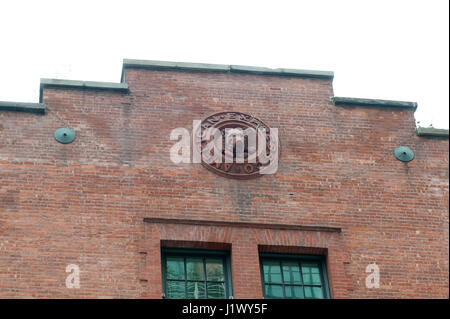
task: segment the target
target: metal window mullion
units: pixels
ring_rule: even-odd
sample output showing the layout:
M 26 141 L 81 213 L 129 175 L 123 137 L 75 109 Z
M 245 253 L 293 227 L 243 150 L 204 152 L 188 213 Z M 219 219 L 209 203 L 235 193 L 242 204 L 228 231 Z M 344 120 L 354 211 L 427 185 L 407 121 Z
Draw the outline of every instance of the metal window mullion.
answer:
M 185 290 L 185 297 L 187 300 L 188 295 L 187 286 L 187 260 L 186 256 L 183 256 L 184 264 L 184 274 Z
M 286 299 L 285 286 L 284 280 L 284 276 L 282 264 L 281 258 L 279 261 L 280 267 L 281 279 L 283 295 L 283 298 Z
M 302 285 L 303 295 L 303 299 L 306 299 L 305 292 L 305 286 L 303 278 L 302 266 L 302 262 L 299 258 L 298 263 L 300 272 L 300 276 Z
M 167 288 L 167 280 L 168 282 L 167 275 L 167 258 L 164 254 L 162 257 L 162 263 L 163 281 L 163 298 L 167 298 L 167 293 L 168 295 Z
M 261 255 L 259 256 L 260 268 L 261 280 L 262 284 L 263 294 L 263 298 L 266 298 L 265 288 L 266 282 L 265 284 L 264 271 L 264 258 L 261 257 Z
M 272 281 L 271 282 L 271 277 L 272 275 L 270 270 L 268 273 L 268 282 L 271 283 Z M 264 270 L 263 271 L 264 273 Z M 271 293 L 271 290 L 270 291 Z
M 319 267 L 319 273 L 321 282 L 322 292 L 324 298 L 328 298 L 328 296 L 325 290 L 325 283 L 323 270 L 322 266 L 323 267 L 322 263 L 318 263 Z
M 185 280 L 188 282 L 204 282 L 204 280 Z M 224 281 L 206 281 L 209 283 L 224 283 Z M 180 279 L 177 281 L 182 281 L 184 280 L 180 280 Z M 173 279 L 174 281 L 178 279 Z M 171 278 L 170 280 L 172 280 Z
M 286 290 L 288 286 L 291 291 L 292 294 L 293 292 L 292 287 L 294 286 L 298 286 L 298 284 L 296 284 L 293 282 L 294 278 L 293 280 L 292 270 L 290 266 L 289 267 L 289 282 L 287 283 L 284 276 L 283 268 L 282 267 L 283 276 L 283 280 L 285 284 L 285 290 Z
M 302 286 L 301 284 L 287 283 L 289 284 L 285 284 L 288 286 Z M 265 285 L 280 285 L 280 283 L 265 283 Z
M 206 257 L 203 256 L 202 258 L 203 262 L 204 279 L 205 291 L 205 298 L 208 299 L 207 281 L 206 264 Z
M 224 278 L 223 276 L 224 282 L 224 286 L 225 294 L 224 299 L 230 298 L 229 297 L 229 288 L 227 283 L 228 277 L 228 271 L 226 267 L 226 258 L 222 257 L 222 262 L 223 272 Z

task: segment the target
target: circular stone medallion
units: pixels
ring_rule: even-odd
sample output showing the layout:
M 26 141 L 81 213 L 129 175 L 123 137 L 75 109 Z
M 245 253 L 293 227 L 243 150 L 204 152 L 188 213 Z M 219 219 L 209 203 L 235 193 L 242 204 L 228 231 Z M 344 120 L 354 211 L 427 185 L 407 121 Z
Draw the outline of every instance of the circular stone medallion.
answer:
M 204 119 L 198 127 L 194 129 L 194 147 L 201 156 L 201 163 L 208 169 L 222 176 L 231 178 L 244 179 L 254 178 L 263 174 L 262 171 L 270 165 L 273 165 L 273 161 L 278 159 L 279 146 L 278 137 L 274 138 L 273 134 L 271 135 L 270 127 L 260 120 L 250 115 L 239 112 L 221 112 L 212 115 Z M 258 149 L 260 139 L 266 139 L 265 150 Z M 252 129 L 256 138 L 249 137 L 247 129 Z M 214 146 L 221 151 L 221 154 L 217 154 L 212 150 Z M 261 155 L 265 151 L 265 157 L 270 160 L 262 160 Z M 216 132 L 217 136 L 211 134 L 213 128 L 218 130 Z M 243 158 L 238 156 L 239 150 L 243 151 Z M 196 138 L 199 143 L 195 143 Z

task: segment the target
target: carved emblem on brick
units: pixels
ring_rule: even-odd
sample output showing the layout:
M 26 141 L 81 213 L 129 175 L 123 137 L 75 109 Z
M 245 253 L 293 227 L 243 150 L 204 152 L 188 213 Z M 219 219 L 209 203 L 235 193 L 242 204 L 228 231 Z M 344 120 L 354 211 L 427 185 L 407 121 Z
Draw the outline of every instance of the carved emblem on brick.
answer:
M 257 118 L 250 115 L 239 112 L 221 112 L 212 115 L 202 120 L 200 126 L 194 129 L 194 140 L 197 139 L 200 143 L 194 143 L 194 147 L 198 147 L 197 151 L 201 154 L 202 158 L 201 163 L 210 170 L 220 175 L 231 178 L 246 179 L 257 177 L 263 174 L 273 174 L 264 172 L 274 165 L 274 160 L 278 161 L 279 144 L 278 141 L 278 133 L 276 129 L 276 138 L 274 135 L 274 130 Z

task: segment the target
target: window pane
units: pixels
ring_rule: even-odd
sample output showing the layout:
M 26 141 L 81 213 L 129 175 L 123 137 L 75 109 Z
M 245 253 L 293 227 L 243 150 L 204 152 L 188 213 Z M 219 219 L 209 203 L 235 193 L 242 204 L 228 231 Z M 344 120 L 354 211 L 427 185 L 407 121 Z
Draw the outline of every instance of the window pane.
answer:
M 204 280 L 204 273 L 203 262 L 202 258 L 187 258 L 186 261 L 186 265 L 187 279 L 190 280 Z
M 317 263 L 303 263 L 302 266 L 303 280 L 304 284 L 315 285 L 321 285 L 320 273 L 320 269 Z
M 305 293 L 304 297 L 307 298 L 312 298 L 313 294 L 312 291 L 312 287 L 308 286 L 305 286 L 304 289 L 304 293 Z
M 187 282 L 187 298 L 192 299 L 201 299 L 206 298 L 205 291 L 205 283 L 203 282 Z
M 283 289 L 281 285 L 265 285 L 265 294 L 266 298 L 283 298 Z
M 264 283 L 264 296 L 268 298 L 318 298 L 322 299 L 328 297 L 328 293 L 324 290 L 325 286 L 322 270 L 322 263 L 319 259 L 292 255 L 292 257 L 281 257 L 277 260 L 275 256 L 266 258 L 263 254 L 261 264 Z
M 207 280 L 210 281 L 224 281 L 223 262 L 223 260 L 219 258 L 209 258 L 207 259 L 206 260 L 206 270 Z M 208 293 L 209 295 L 209 290 Z
M 297 262 L 283 262 L 282 265 L 284 280 L 285 283 L 301 284 L 300 271 L 299 266 Z
M 224 283 L 209 283 L 208 281 L 207 286 L 207 290 L 208 298 L 225 298 L 225 287 Z
M 167 281 L 167 298 L 176 298 L 174 299 L 184 298 L 186 297 L 185 292 L 185 282 L 171 281 Z
M 317 298 L 322 299 L 323 297 L 323 291 L 322 287 L 314 287 L 312 288 L 313 294 L 313 298 Z
M 167 278 L 170 279 L 184 279 L 184 259 L 181 257 L 167 257 Z
M 282 283 L 280 263 L 277 261 L 265 261 L 263 262 L 264 282 L 267 283 Z
M 285 286 L 285 290 L 286 298 L 304 298 L 303 295 L 303 288 L 300 286 Z

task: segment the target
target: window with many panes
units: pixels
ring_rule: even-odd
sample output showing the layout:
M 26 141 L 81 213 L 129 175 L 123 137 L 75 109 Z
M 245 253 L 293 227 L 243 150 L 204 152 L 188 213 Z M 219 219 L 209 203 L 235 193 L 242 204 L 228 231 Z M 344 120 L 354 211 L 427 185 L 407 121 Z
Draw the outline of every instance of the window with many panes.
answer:
M 263 294 L 265 298 L 285 298 L 289 299 L 318 298 L 330 298 L 325 260 L 322 256 L 310 256 L 267 254 L 262 254 L 260 258 L 262 282 L 263 286 Z
M 162 255 L 163 290 L 165 298 L 184 299 L 211 299 L 229 298 L 232 296 L 230 279 L 230 265 L 228 252 L 224 251 L 190 250 L 192 249 L 163 249 Z

